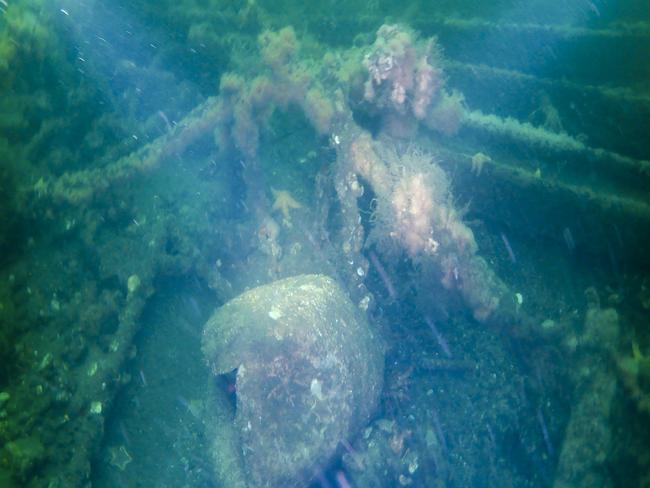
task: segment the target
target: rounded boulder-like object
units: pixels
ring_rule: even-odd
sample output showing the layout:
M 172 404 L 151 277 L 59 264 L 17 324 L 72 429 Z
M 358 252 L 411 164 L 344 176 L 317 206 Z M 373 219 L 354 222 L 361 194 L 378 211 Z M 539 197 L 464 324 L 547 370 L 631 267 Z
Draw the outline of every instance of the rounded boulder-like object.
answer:
M 281 280 L 249 290 L 220 307 L 205 324 L 202 348 L 208 364 L 216 376 L 236 371 L 236 409 L 233 421 L 236 438 L 241 445 L 236 447 L 247 485 L 258 487 L 285 487 L 304 486 L 330 461 L 341 441 L 351 438 L 366 424 L 378 403 L 383 381 L 383 347 L 363 315 L 334 280 L 323 275 L 302 275 Z M 216 466 L 215 473 L 224 471 Z

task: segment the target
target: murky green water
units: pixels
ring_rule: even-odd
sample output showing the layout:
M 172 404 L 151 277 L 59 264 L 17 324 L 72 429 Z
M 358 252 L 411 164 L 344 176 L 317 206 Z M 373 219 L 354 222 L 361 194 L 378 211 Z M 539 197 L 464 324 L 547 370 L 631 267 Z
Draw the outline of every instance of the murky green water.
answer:
M 340 2 L 188 0 L 152 2 L 0 0 L 0 487 L 38 487 L 504 487 L 650 486 L 650 260 L 650 10 L 645 1 Z

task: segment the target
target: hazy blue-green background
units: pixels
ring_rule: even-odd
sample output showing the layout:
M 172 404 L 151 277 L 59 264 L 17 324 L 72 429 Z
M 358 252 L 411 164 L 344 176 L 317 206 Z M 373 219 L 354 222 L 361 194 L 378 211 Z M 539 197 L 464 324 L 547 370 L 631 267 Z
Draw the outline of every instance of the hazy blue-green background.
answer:
M 405 23 L 425 37 L 436 36 L 444 54 L 447 86 L 462 91 L 468 111 L 480 111 L 577 141 L 585 150 L 566 151 L 505 132 L 464 129 L 450 139 L 424 133 L 412 142 L 435 152 L 479 245 L 480 252 L 540 324 L 545 318 L 567 326 L 555 335 L 531 337 L 479 325 L 455 298 L 435 309 L 437 329 L 453 353 L 450 359 L 420 313 L 432 299 L 417 292 L 418 267 L 404 258 L 385 263 L 399 296 L 392 298 L 378 269 L 371 267 L 365 284 L 377 302 L 370 318 L 380 325 L 387 345 L 384 395 L 372 428 L 386 441 L 382 467 L 358 473 L 342 448 L 315 486 L 337 486 L 336 475 L 343 472 L 352 486 L 397 486 L 409 482 L 416 486 L 553 486 L 567 429 L 584 386 L 596 381 L 591 365 L 614 383 L 612 399 L 594 422 L 607 431 L 607 449 L 599 453 L 597 481 L 620 487 L 650 486 L 650 258 L 650 9 L 647 1 L 339 1 L 299 2 L 287 0 L 61 1 L 0 1 L 0 440 L 0 486 L 215 487 L 203 422 L 206 371 L 199 347 L 203 324 L 229 293 L 207 270 L 220 268 L 236 292 L 269 280 L 256 255 L 254 217 L 246 211 L 240 158 L 220 159 L 211 132 L 154 165 L 115 179 L 108 168 L 172 132 L 194 108 L 219 93 L 220 77 L 231 70 L 251 77 L 259 67 L 256 38 L 264 30 L 292 26 L 311 54 L 370 45 L 382 23 Z M 311 211 L 317 207 L 315 179 L 336 165 L 328 137 L 319 137 L 297 109 L 276 112 L 261 134 L 259 158 L 269 197 L 271 187 L 287 189 Z M 596 301 L 619 312 L 618 339 L 602 348 L 581 346 L 586 309 Z M 285 256 L 294 242 L 308 248 L 312 235 L 284 229 Z M 493 161 L 479 170 L 457 162 L 481 151 Z M 359 110 L 358 124 L 373 129 L 373 120 Z M 406 442 L 408 454 L 394 447 L 390 442 Z M 371 214 L 371 199 L 360 204 Z M 365 453 L 363 440 L 352 448 Z

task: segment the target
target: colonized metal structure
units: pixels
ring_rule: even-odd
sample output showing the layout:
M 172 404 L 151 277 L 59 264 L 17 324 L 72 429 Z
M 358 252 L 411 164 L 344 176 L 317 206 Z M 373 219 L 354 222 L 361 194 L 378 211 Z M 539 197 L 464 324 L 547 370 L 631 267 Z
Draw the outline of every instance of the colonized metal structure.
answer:
M 334 25 L 318 38 L 281 28 L 290 23 L 259 6 L 250 5 L 231 18 L 262 34 L 234 33 L 225 42 L 232 52 L 228 72 L 219 66 L 221 89 L 176 120 L 151 112 L 139 139 L 128 142 L 134 149 L 109 151 L 91 165 L 51 170 L 27 150 L 24 165 L 2 181 L 20 181 L 8 207 L 15 216 L 2 229 L 13 231 L 32 223 L 52 225 L 49 237 L 30 240 L 35 257 L 21 249 L 6 267 L 7 295 L 16 312 L 3 312 L 2 352 L 20 367 L 3 366 L 0 410 L 4 412 L 1 480 L 35 487 L 49 482 L 79 486 L 89 479 L 89 461 L 98 451 L 106 415 L 118 390 L 130 380 L 123 373 L 143 310 L 160 276 L 198 275 L 224 303 L 251 286 L 302 273 L 319 272 L 334 277 L 380 334 L 391 336 L 390 305 L 400 300 L 424 317 L 469 314 L 474 328 L 488 327 L 544 351 L 561 350 L 565 368 L 593 369 L 590 377 L 571 376 L 570 389 L 575 395 L 564 422 L 554 424 L 539 405 L 529 424 L 522 420 L 520 443 L 536 456 L 535 446 L 545 446 L 553 462 L 556 487 L 595 479 L 612 484 L 602 467 L 612 453 L 611 413 L 617 375 L 644 416 L 649 393 L 643 389 L 643 335 L 607 306 L 619 306 L 614 293 L 589 292 L 584 314 L 528 308 L 528 293 L 517 288 L 490 255 L 502 242 L 512 263 L 522 258 L 508 241 L 547 243 L 599 266 L 620 285 L 632 268 L 647 276 L 650 235 L 650 149 L 645 136 L 650 118 L 649 67 L 650 31 L 646 21 L 603 20 L 587 26 L 454 15 L 412 16 L 402 24 L 388 23 L 373 9 L 353 19 L 340 12 L 309 17 L 306 27 Z M 413 414 L 426 427 L 419 433 L 399 413 L 374 420 L 363 440 L 350 449 L 338 449 L 348 477 L 359 483 L 442 483 L 454 477 L 447 430 L 431 407 L 425 421 L 416 407 Z M 277 175 L 268 166 L 278 123 L 272 117 L 298 113 L 311 129 L 299 133 L 319 149 L 314 157 L 327 169 L 308 175 L 313 185 L 300 202 L 267 188 Z M 427 405 L 426 391 L 415 394 L 407 385 L 411 372 L 387 368 L 382 415 L 396 404 Z M 417 356 L 413 368 L 440 374 L 481 368 L 447 354 L 441 360 Z M 178 175 L 171 168 L 186 167 L 196 180 L 186 186 L 179 180 L 178 194 L 160 194 L 161 180 Z M 513 432 L 473 424 L 469 413 L 466 421 L 490 443 L 506 442 Z M 600 426 L 596 454 L 566 447 L 589 442 L 587 416 Z M 373 458 L 390 477 L 378 480 L 373 471 L 359 467 Z M 56 123 L 42 124 L 41 141 L 57 134 Z M 63 5 L 65 18 L 83 13 L 85 6 Z M 204 22 L 187 11 L 181 23 L 198 26 Z M 191 34 L 209 45 L 210 34 L 196 27 Z M 89 28 L 79 21 L 62 31 L 74 34 Z M 410 272 L 407 284 L 390 282 L 406 268 Z M 534 399 L 545 397 L 539 384 L 526 390 Z M 215 170 L 231 187 L 205 174 Z M 462 454 L 472 460 L 483 459 L 469 449 Z M 637 346 L 632 356 L 622 350 L 631 342 Z M 566 446 L 548 447 L 560 435 Z M 49 256 L 44 251 L 67 243 Z M 81 250 L 93 258 L 76 259 Z M 467 219 L 461 203 L 470 203 Z M 412 325 L 405 337 L 420 331 Z M 597 52 L 594 63 L 584 61 Z

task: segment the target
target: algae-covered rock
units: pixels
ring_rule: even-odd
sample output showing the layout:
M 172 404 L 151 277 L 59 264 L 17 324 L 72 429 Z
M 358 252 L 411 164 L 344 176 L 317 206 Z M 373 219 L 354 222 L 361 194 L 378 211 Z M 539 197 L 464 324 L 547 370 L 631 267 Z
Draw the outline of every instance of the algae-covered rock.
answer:
M 320 275 L 302 275 L 279 281 L 247 291 L 219 308 L 205 325 L 203 341 L 203 353 L 214 374 L 221 375 L 236 370 L 236 408 L 233 423 L 240 444 L 237 448 L 248 485 L 258 487 L 305 486 L 318 470 L 325 467 L 342 440 L 351 438 L 369 419 L 378 402 L 383 376 L 383 352 L 379 341 L 363 316 L 333 279 Z M 221 419 L 226 418 L 214 401 L 207 410 L 214 409 L 212 416 Z M 214 466 L 218 478 L 223 471 L 219 466 Z M 212 452 L 212 458 L 218 463 L 221 456 Z M 219 435 L 219 428 L 208 430 L 213 435 Z M 223 426 L 224 434 L 228 430 L 233 426 Z M 215 450 L 220 443 L 214 442 Z
M 38 463 L 42 462 L 45 456 L 45 449 L 43 445 L 37 437 L 34 436 L 17 439 L 6 443 L 2 452 L 2 456 L 6 463 L 10 466 L 16 477 L 22 480 L 29 478 L 29 473 Z

